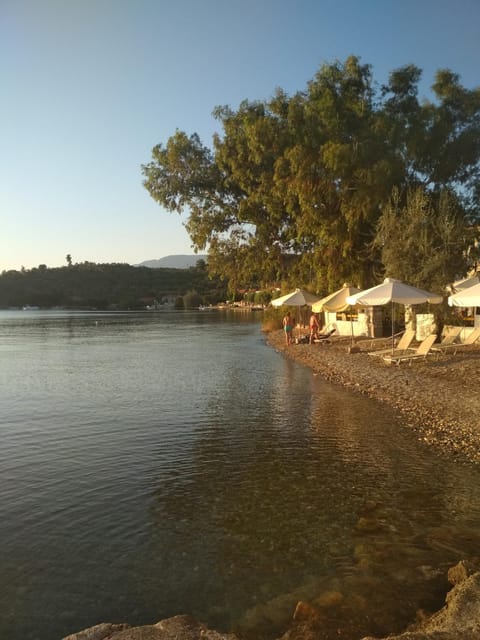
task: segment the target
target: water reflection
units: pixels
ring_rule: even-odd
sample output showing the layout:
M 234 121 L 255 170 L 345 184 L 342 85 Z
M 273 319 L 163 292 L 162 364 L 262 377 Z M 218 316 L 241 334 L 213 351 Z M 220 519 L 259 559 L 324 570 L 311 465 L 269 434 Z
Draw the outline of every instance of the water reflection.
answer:
M 217 407 L 217 415 L 230 416 L 228 425 L 223 419 L 204 427 L 192 451 L 189 467 L 165 479 L 156 488 L 154 549 L 150 555 L 156 557 L 160 575 L 185 572 L 179 585 L 170 583 L 171 605 L 175 606 L 175 589 L 191 596 L 195 614 L 224 630 L 233 628 L 252 637 L 273 637 L 288 623 L 299 600 L 306 600 L 320 609 L 323 627 L 350 629 L 352 637 L 399 631 L 414 619 L 417 609 L 434 610 L 442 605 L 447 588 L 446 569 L 460 559 L 475 557 L 480 538 L 473 523 L 479 521 L 478 499 L 474 514 L 470 500 L 473 487 L 478 487 L 478 471 L 441 463 L 395 420 L 394 413 L 362 397 L 341 390 L 301 372 L 286 361 L 281 383 L 262 386 L 262 403 L 249 401 L 249 382 L 226 377 L 227 394 L 212 401 Z M 166 522 L 176 522 L 173 538 L 166 530 Z M 298 404 L 298 385 L 307 393 Z M 463 496 L 452 509 L 452 494 Z
M 457 466 L 435 456 L 396 420 L 394 413 L 365 398 L 328 384 L 265 345 L 257 325 L 246 318 L 198 314 L 102 314 L 8 319 L 0 313 L 0 381 L 3 393 L 0 459 L 0 637 L 49 640 L 108 619 L 139 624 L 186 612 L 222 630 L 236 629 L 254 639 L 276 636 L 290 619 L 299 599 L 316 606 L 323 625 L 334 633 L 341 625 L 344 638 L 395 631 L 411 620 L 417 608 L 436 609 L 444 598 L 446 566 L 477 554 L 480 519 L 479 473 L 475 467 Z

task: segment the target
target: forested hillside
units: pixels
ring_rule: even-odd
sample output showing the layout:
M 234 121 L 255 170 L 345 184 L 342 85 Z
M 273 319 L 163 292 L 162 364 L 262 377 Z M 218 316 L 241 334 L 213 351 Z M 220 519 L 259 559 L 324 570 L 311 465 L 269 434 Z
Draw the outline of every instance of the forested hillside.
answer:
M 0 276 L 0 308 L 22 307 L 28 305 L 49 308 L 58 306 L 67 308 L 126 309 L 137 309 L 142 308 L 156 300 L 160 303 L 167 301 L 173 302 L 191 292 L 196 292 L 203 303 L 214 303 L 225 299 L 225 288 L 218 278 L 210 279 L 204 263 L 200 262 L 196 267 L 188 269 L 154 269 L 143 267 L 134 267 L 127 264 L 103 264 L 85 263 L 56 268 L 48 268 L 44 265 L 28 270 L 3 272 Z

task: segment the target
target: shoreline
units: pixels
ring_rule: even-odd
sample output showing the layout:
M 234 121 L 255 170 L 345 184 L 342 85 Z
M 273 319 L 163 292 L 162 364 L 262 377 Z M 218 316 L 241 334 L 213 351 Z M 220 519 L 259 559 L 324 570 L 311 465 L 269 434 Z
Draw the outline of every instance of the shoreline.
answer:
M 371 339 L 355 339 L 355 346 L 352 353 L 350 347 L 350 337 L 331 337 L 327 343 L 285 345 L 283 330 L 275 330 L 265 334 L 267 343 L 285 356 L 309 368 L 329 381 L 386 404 L 398 411 L 407 427 L 416 431 L 418 438 L 459 462 L 480 464 L 480 402 L 477 397 L 480 368 L 480 346 L 468 347 L 455 355 L 451 353 L 431 356 L 411 364 L 389 365 L 380 358 L 367 355 L 371 348 Z M 390 346 L 387 338 L 382 346 Z M 381 348 L 377 341 L 376 349 Z

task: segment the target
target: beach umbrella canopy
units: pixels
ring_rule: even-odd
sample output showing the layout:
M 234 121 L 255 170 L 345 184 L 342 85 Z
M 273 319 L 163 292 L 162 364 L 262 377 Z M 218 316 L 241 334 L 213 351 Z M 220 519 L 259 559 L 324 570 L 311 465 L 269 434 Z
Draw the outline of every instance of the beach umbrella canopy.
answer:
M 312 306 L 312 311 L 316 313 L 324 311 L 333 312 L 341 312 L 346 310 L 351 305 L 347 302 L 347 298 L 361 291 L 357 288 L 344 284 L 342 288 L 328 295 L 316 302 Z
M 312 294 L 302 289 L 298 288 L 294 290 L 294 291 L 273 300 L 272 300 L 271 304 L 276 307 L 284 305 L 291 306 L 303 306 L 308 305 L 310 306 L 319 300 L 319 297 Z
M 347 298 L 347 302 L 352 305 L 375 306 L 385 305 L 391 302 L 392 308 L 392 353 L 394 349 L 394 322 L 393 303 L 408 305 L 412 305 L 426 303 L 438 304 L 442 302 L 442 296 L 422 290 L 392 278 L 387 278 L 381 284 L 353 295 Z
M 319 312 L 323 311 L 334 312 L 340 312 L 344 311 L 351 306 L 347 301 L 347 298 L 359 292 L 358 288 L 351 286 L 345 283 L 342 288 L 328 295 L 312 305 L 312 312 Z M 350 318 L 351 326 L 351 343 L 353 344 L 354 337 L 353 322 Z
M 450 287 L 446 287 L 453 293 L 456 293 L 461 290 L 469 288 L 480 283 L 479 273 L 473 276 L 469 277 L 459 280 L 455 282 Z
M 480 306 L 480 283 L 479 283 L 462 290 L 448 297 L 448 303 L 450 306 L 467 307 L 475 307 Z
M 386 278 L 382 284 L 381 284 L 348 297 L 347 302 L 352 305 L 375 306 L 384 305 L 388 303 L 397 303 L 407 305 L 413 305 L 428 302 L 434 304 L 438 304 L 442 302 L 442 296 L 422 290 L 392 278 Z

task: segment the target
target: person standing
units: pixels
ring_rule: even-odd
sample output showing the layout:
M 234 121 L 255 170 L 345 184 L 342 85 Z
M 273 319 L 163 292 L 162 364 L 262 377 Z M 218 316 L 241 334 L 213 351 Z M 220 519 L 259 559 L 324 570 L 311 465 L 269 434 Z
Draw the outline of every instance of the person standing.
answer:
M 282 322 L 285 335 L 286 345 L 288 345 L 292 344 L 293 321 L 291 317 L 290 312 L 287 312 L 284 317 Z
M 312 344 L 316 338 L 317 340 L 318 338 L 318 333 L 319 325 L 316 314 L 312 312 L 309 323 L 310 333 L 309 343 Z

